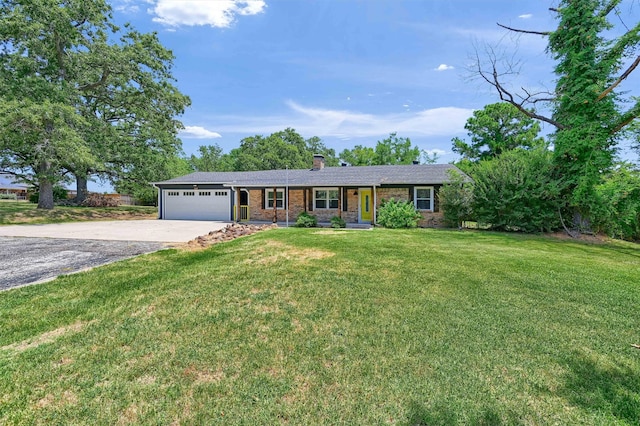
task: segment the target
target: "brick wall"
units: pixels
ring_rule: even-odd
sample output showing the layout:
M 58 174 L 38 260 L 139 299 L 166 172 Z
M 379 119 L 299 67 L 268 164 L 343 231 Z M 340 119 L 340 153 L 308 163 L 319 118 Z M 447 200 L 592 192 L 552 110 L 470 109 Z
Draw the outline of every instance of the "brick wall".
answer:
M 430 212 L 422 211 L 420 212 L 423 217 L 423 219 L 418 222 L 418 227 L 444 227 L 443 213 L 439 212 Z
M 389 200 L 392 198 L 397 201 L 400 200 L 405 201 L 409 201 L 409 190 L 408 186 L 403 188 L 376 188 L 377 198 L 377 208 L 379 208 L 382 200 Z
M 359 195 L 355 194 L 356 190 L 355 188 L 347 189 L 347 211 L 342 211 L 341 214 L 343 219 L 348 223 L 358 223 L 359 201 Z
M 418 227 L 442 227 L 444 224 L 442 212 L 439 212 L 439 204 L 437 195 L 440 185 L 434 185 L 434 212 L 424 211 L 419 211 L 423 218 L 423 219 L 418 222 Z M 395 200 L 409 201 L 412 197 L 411 191 L 413 191 L 413 188 L 406 187 L 402 188 L 377 188 L 377 207 L 379 208 L 382 200 L 388 200 L 392 198 Z
M 264 202 L 263 198 L 263 191 L 259 189 L 249 189 L 249 219 L 259 221 L 272 221 L 274 216 L 273 209 L 269 209 L 267 210 L 262 208 Z
M 249 204 L 250 220 L 261 221 L 267 221 L 269 222 L 274 220 L 274 208 L 263 209 L 262 207 L 264 203 L 262 189 L 249 189 Z M 304 211 L 304 197 L 303 190 L 299 189 L 289 189 L 289 220 L 294 222 L 298 215 Z M 278 209 L 276 213 L 277 215 L 277 221 L 285 221 L 287 213 L 285 209 Z

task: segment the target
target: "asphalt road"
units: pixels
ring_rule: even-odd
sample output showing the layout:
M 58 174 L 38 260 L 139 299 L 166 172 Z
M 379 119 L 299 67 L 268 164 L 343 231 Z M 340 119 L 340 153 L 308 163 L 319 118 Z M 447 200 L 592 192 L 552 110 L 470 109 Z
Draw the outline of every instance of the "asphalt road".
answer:
M 15 287 L 51 280 L 60 275 L 67 274 L 79 271 L 162 249 L 164 245 L 158 242 L 114 241 L 69 239 L 5 237 L 0 236 L 0 291 Z

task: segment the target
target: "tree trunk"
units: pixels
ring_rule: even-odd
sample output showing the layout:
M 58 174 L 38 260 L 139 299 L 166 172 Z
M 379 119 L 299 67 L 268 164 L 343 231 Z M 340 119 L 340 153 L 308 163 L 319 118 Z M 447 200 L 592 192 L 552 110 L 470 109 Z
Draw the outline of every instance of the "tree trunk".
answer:
M 82 175 L 76 174 L 76 182 L 77 194 L 75 198 L 75 203 L 79 204 L 83 203 L 86 199 L 88 195 L 87 182 L 88 182 L 87 175 Z
M 41 179 L 39 183 L 39 190 L 38 209 L 53 209 L 54 207 L 53 187 L 53 183 L 45 179 Z

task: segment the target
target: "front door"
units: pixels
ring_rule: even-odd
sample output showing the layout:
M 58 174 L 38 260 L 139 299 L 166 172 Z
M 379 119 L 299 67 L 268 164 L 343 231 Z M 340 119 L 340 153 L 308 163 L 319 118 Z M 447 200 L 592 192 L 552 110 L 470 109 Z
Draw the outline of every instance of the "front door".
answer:
M 372 190 L 368 188 L 363 189 L 359 189 L 360 205 L 360 218 L 359 222 L 366 222 L 370 223 L 372 220 L 373 200 L 372 199 Z
M 240 216 L 239 220 L 242 221 L 249 221 L 249 192 L 246 190 L 240 190 Z

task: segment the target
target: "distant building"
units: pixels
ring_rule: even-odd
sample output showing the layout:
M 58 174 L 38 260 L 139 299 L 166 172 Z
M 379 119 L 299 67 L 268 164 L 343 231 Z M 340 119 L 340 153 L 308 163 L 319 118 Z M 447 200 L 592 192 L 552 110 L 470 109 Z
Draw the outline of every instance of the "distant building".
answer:
M 7 195 L 14 194 L 18 200 L 26 200 L 27 198 L 28 186 L 24 184 L 16 183 L 16 178 L 14 175 L 6 173 L 0 173 L 0 195 Z

